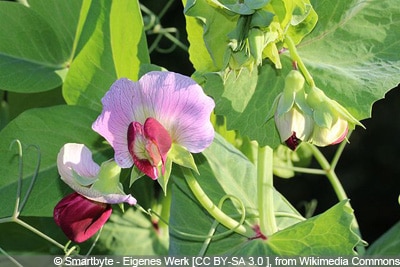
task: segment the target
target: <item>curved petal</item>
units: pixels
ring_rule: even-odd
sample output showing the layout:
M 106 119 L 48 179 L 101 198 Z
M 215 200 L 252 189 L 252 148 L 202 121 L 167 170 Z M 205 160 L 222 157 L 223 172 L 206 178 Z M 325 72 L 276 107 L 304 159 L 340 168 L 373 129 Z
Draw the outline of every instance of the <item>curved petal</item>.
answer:
M 91 127 L 105 138 L 115 150 L 115 161 L 123 168 L 129 168 L 134 164 L 128 150 L 127 137 L 128 126 L 135 121 L 143 125 L 147 118 L 152 117 L 162 124 L 170 134 L 172 141 L 183 146 L 191 152 L 195 153 L 200 152 L 210 145 L 214 137 L 214 131 L 210 119 L 210 115 L 215 105 L 213 100 L 205 95 L 201 87 L 190 78 L 176 73 L 170 72 L 153 71 L 146 74 L 136 83 L 124 78 L 117 80 L 111 87 L 102 100 L 103 106 L 103 111 Z
M 333 124 L 331 128 L 325 128 L 315 125 L 313 134 L 312 138 L 312 142 L 314 145 L 321 146 L 321 147 L 335 144 L 339 143 L 344 140 L 348 132 L 348 123 L 345 119 L 338 118 L 338 120 Z
M 91 184 L 97 179 L 97 175 L 101 167 L 93 161 L 91 151 L 87 147 L 82 144 L 68 143 L 63 146 L 58 154 L 57 159 L 57 164 L 58 170 L 61 176 L 61 179 L 69 185 L 77 183 L 75 179 L 74 172 L 79 176 L 83 177 L 87 180 L 87 184 Z
M 115 161 L 123 168 L 128 168 L 132 166 L 133 161 L 129 154 L 128 148 L 127 133 L 129 124 L 134 121 L 136 121 L 140 118 L 135 117 L 134 106 L 134 99 L 139 88 L 138 84 L 133 82 L 126 78 L 122 78 L 114 82 L 109 90 L 102 99 L 103 109 L 101 114 L 92 125 L 92 129 L 104 137 L 114 149 L 115 153 Z
M 89 200 L 77 193 L 72 193 L 61 200 L 56 206 L 53 213 L 54 219 L 57 225 L 60 226 L 63 231 L 69 239 L 75 242 L 80 243 L 85 241 L 95 234 L 106 222 L 111 215 L 112 209 L 110 205 Z
M 91 152 L 87 147 L 82 144 L 68 143 L 63 146 L 58 155 L 57 160 L 57 166 L 62 180 L 75 191 L 89 199 L 99 202 L 113 204 L 125 202 L 131 205 L 136 204 L 136 199 L 129 195 L 122 193 L 103 193 L 88 186 L 97 181 L 100 170 L 100 166 L 93 161 Z
M 213 100 L 205 94 L 200 86 L 190 78 L 186 76 L 171 72 L 150 72 L 145 75 L 139 80 L 142 104 L 153 113 L 150 117 L 154 118 L 162 124 L 170 134 L 172 141 L 184 147 L 194 154 L 202 151 L 210 145 L 214 137 L 214 130 L 210 120 L 210 116 L 215 105 Z

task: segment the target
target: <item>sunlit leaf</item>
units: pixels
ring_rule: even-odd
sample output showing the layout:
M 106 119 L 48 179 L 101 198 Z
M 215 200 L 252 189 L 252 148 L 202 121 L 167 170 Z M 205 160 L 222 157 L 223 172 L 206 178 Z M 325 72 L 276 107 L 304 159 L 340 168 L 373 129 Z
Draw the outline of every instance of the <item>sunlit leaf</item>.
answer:
M 149 63 L 149 59 L 146 42 L 143 33 L 143 23 L 137 1 L 92 1 L 81 34 L 82 40 L 79 45 L 79 52 L 74 59 L 71 66 L 63 88 L 63 94 L 68 104 L 76 104 L 86 106 L 96 110 L 101 110 L 101 99 L 114 81 L 118 78 L 123 77 L 134 79 L 138 79 L 140 64 Z
M 268 255 L 291 256 L 342 256 L 355 255 L 354 248 L 360 240 L 358 236 L 350 230 L 353 217 L 353 211 L 346 206 L 346 200 L 339 203 L 320 215 L 311 218 L 274 234 L 264 242 L 261 240 L 256 240 L 253 242 L 249 242 L 232 254 L 241 255 Z

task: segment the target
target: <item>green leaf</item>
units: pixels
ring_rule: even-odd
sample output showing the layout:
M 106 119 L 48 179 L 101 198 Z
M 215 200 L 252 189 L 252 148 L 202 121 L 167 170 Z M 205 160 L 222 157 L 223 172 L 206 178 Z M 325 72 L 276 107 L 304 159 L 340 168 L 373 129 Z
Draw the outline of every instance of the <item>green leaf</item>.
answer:
M 207 0 L 199 0 L 197 1 L 188 1 L 186 5 L 183 0 L 185 6 L 186 24 L 186 29 L 188 33 L 188 37 L 190 44 L 189 51 L 190 59 L 194 66 L 197 72 L 202 72 L 219 71 L 225 66 L 224 57 L 229 41 L 227 35 L 235 29 L 237 20 L 237 16 L 231 16 L 221 9 L 218 9 L 208 4 Z
M 118 78 L 126 77 L 136 81 L 139 77 L 139 68 L 141 64 L 150 63 L 149 54 L 147 48 L 146 36 L 143 29 L 143 21 L 138 0 L 120 0 L 118 1 L 114 1 L 111 7 L 110 20 L 110 29 L 111 45 L 116 72 Z
M 79 43 L 79 52 L 74 59 L 71 66 L 63 88 L 63 94 L 68 104 L 74 104 L 83 105 L 95 110 L 101 110 L 101 99 L 114 81 L 119 78 L 126 77 L 136 80 L 139 74 L 140 64 L 149 63 L 149 59 L 147 47 L 144 37 L 142 17 L 139 9 L 137 1 L 109 1 L 104 0 L 91 2 L 87 15 L 86 21 L 83 27 L 81 36 L 82 40 Z
M 71 58 L 73 41 L 76 29 L 81 2 L 77 0 L 70 1 L 66 0 L 55 1 L 37 0 L 33 0 L 31 8 L 25 6 L 17 3 L 0 1 L 0 17 L 2 17 L 2 22 L 0 26 L 0 88 L 11 91 L 20 92 L 38 92 L 52 89 L 61 85 L 66 74 L 68 64 Z
M 265 242 L 261 240 L 256 240 L 251 242 L 247 242 L 244 246 L 232 253 L 234 255 L 265 255 L 288 256 L 337 256 L 356 255 L 354 248 L 361 240 L 351 229 L 351 224 L 354 217 L 351 209 L 346 206 L 346 201 L 342 201 L 323 213 L 319 215 L 280 231 L 269 237 Z
M 383 97 L 386 92 L 395 87 L 400 81 L 400 55 L 396 48 L 400 43 L 400 9 L 397 9 L 397 0 L 350 1 L 346 0 L 334 1 L 311 1 L 319 17 L 318 23 L 313 31 L 303 41 L 298 47 L 298 51 L 304 62 L 314 78 L 316 85 L 328 95 L 346 108 L 359 120 L 370 117 L 372 104 Z
M 314 255 L 331 256 L 338 255 L 342 256 L 347 255 L 355 255 L 354 247 L 361 241 L 358 235 L 354 233 L 351 229 L 352 222 L 354 218 L 353 210 L 347 206 L 347 201 L 342 201 L 322 214 L 311 218 L 274 234 L 267 240 L 266 245 L 271 253 L 278 255 L 292 256 L 307 255 Z
M 11 142 L 16 139 L 20 140 L 24 147 L 23 154 L 23 196 L 25 194 L 34 172 L 39 159 L 38 152 L 33 148 L 28 146 L 32 145 L 40 148 L 40 167 L 35 184 L 21 215 L 30 216 L 52 216 L 54 206 L 70 190 L 59 178 L 56 162 L 57 155 L 64 143 L 83 143 L 91 149 L 95 159 L 101 162 L 111 158 L 109 147 L 100 143 L 98 134 L 91 130 L 91 125 L 99 113 L 82 107 L 72 106 L 56 106 L 42 109 L 32 109 L 23 113 L 7 125 L 0 133 L 0 172 L 3 176 L 0 180 L 0 195 L 3 203 L 0 207 L 0 217 L 10 216 L 13 210 L 19 176 L 18 171 L 18 159 L 15 145 L 9 150 Z
M 389 255 L 393 256 L 397 256 L 400 255 L 400 222 L 398 222 L 378 239 L 373 243 L 371 245 L 366 251 L 366 255 L 389 256 Z
M 227 214 L 239 220 L 242 212 L 239 201 L 243 204 L 246 210 L 246 221 L 251 227 L 258 224 L 258 217 L 256 193 L 256 171 L 254 165 L 239 151 L 217 134 L 212 145 L 204 151 L 203 155 L 197 154 L 195 158 L 200 174 L 195 176 L 200 185 L 217 206 L 222 198 L 229 196 L 235 196 L 239 199 L 229 198 L 224 203 L 221 209 Z M 204 241 L 213 225 L 214 219 L 200 206 L 188 187 L 179 169 L 175 168 L 172 173 L 173 181 L 173 187 L 170 220 L 170 254 L 191 255 L 197 255 L 201 249 Z M 282 215 L 277 217 L 278 228 L 283 229 L 302 220 L 301 216 L 297 212 L 278 192 L 274 191 L 275 210 Z M 231 232 L 228 238 L 218 238 L 212 241 L 207 250 L 207 254 L 213 255 L 227 253 L 249 242 L 247 238 Z M 226 233 L 227 229 L 219 225 L 216 229 L 215 234 L 220 236 Z
M 124 213 L 118 212 L 115 209 L 108 222 L 104 226 L 99 240 L 96 249 L 101 254 L 128 255 L 144 255 L 148 256 L 153 255 L 167 255 L 168 237 L 168 232 L 164 228 L 157 230 L 154 226 L 147 215 L 146 217 L 141 211 L 128 208 Z

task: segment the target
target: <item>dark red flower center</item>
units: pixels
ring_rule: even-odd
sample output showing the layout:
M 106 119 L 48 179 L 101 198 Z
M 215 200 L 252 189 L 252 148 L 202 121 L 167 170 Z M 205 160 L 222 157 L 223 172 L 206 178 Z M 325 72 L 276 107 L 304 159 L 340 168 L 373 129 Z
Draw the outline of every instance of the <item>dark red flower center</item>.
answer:
M 159 175 L 158 168 L 161 164 L 162 169 L 161 170 L 163 174 L 165 170 L 165 163 L 168 151 L 170 150 L 172 143 L 171 137 L 166 129 L 156 120 L 156 119 L 149 117 L 142 126 L 139 122 L 132 122 L 129 126 L 127 135 L 129 152 L 137 168 L 145 174 L 153 179 L 157 179 Z

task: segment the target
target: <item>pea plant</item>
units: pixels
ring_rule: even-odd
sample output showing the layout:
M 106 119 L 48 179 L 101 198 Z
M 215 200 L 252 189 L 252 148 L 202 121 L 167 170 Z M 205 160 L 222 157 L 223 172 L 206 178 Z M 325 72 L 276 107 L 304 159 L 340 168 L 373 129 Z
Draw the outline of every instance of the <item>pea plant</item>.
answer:
M 371 244 L 364 239 L 349 198 L 335 170 L 353 131 L 368 131 L 361 121 L 371 117 L 372 105 L 400 82 L 400 11 L 397 0 L 242 0 L 183 0 L 180 12 L 185 19 L 188 47 L 175 28 L 163 27 L 160 20 L 173 1 L 169 1 L 158 15 L 137 0 L 29 0 L 13 2 L 0 1 L 0 95 L 0 230 L 0 252 L 16 263 L 13 255 L 29 251 L 34 254 L 201 255 L 282 255 L 286 256 L 399 255 L 398 224 Z M 337 197 L 337 203 L 319 214 L 303 214 L 273 186 L 276 179 L 293 177 L 298 173 L 316 174 L 327 179 Z M 149 55 L 158 50 L 178 66 L 182 64 L 169 53 L 172 48 L 186 52 L 195 71 L 189 76 L 153 63 Z M 320 147 L 335 146 L 334 158 L 328 160 Z M 162 39 L 172 43 L 171 49 L 160 48 Z M 310 157 L 319 164 L 319 168 L 309 167 Z

